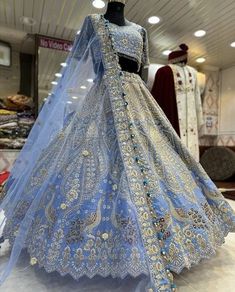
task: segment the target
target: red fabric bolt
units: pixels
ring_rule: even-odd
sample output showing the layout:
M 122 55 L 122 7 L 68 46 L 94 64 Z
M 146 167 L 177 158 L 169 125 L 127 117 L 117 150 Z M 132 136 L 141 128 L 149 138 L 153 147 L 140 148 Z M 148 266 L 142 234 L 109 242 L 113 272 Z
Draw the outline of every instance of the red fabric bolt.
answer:
M 10 174 L 10 172 L 6 171 L 1 173 L 0 174 L 0 185 L 2 185 L 8 178 Z

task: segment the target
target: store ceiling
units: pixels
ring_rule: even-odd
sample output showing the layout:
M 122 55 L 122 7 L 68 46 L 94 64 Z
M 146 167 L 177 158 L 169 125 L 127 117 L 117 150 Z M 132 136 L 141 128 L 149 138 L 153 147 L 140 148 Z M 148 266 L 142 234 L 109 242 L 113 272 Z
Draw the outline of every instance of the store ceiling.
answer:
M 230 43 L 235 42 L 235 0 L 145 0 L 127 0 L 126 11 L 126 18 L 143 26 L 148 29 L 149 35 L 151 61 L 157 63 L 166 63 L 166 59 L 161 52 L 167 49 L 173 50 L 177 49 L 178 45 L 184 42 L 188 44 L 190 48 L 190 62 L 194 67 L 199 65 L 194 61 L 199 57 L 205 57 L 207 62 L 203 64 L 225 68 L 235 64 L 235 48 L 230 47 Z M 91 13 L 102 13 L 104 10 L 95 9 L 92 5 L 92 1 L 84 0 L 0 0 L 0 39 L 10 41 L 15 49 L 21 48 L 25 51 L 32 51 L 32 42 L 29 34 L 41 34 L 64 39 L 72 40 L 79 29 L 85 16 Z M 36 22 L 34 26 L 30 27 L 25 25 L 19 21 L 22 16 L 32 17 Z M 153 15 L 160 16 L 161 22 L 155 25 L 148 24 L 147 19 Z M 201 29 L 207 30 L 207 35 L 200 39 L 193 36 L 194 31 Z M 55 58 L 54 62 L 60 62 Z M 45 74 L 50 75 L 48 70 Z M 50 57 L 48 54 L 48 61 Z

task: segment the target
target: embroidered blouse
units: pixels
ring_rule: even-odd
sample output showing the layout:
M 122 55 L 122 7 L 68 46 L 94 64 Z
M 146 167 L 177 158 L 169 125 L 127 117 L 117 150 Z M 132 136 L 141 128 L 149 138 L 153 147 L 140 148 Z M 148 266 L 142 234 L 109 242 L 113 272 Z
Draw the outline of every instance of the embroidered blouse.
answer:
M 126 26 L 121 26 L 117 25 L 108 21 L 107 21 L 112 39 L 113 49 L 117 52 L 119 56 L 125 57 L 137 62 L 139 71 L 142 65 L 144 67 L 149 65 L 148 48 L 148 44 L 147 31 L 141 26 L 127 20 L 126 21 Z M 91 16 L 87 16 L 84 22 L 83 29 L 87 32 L 80 38 L 82 38 L 80 50 L 77 54 L 77 58 L 79 58 L 87 48 L 89 40 L 89 35 L 91 35 L 95 32 L 92 26 Z M 94 60 L 101 52 L 97 50 L 99 48 L 98 44 L 94 42 L 92 45 L 93 49 L 93 54 Z M 83 47 L 81 50 L 81 46 Z
M 128 58 L 138 63 L 139 70 L 141 66 L 149 66 L 148 48 L 148 44 L 147 33 L 145 29 L 139 25 L 126 20 L 126 26 L 120 26 L 109 22 L 110 32 L 111 32 L 114 49 L 118 52 L 118 55 Z

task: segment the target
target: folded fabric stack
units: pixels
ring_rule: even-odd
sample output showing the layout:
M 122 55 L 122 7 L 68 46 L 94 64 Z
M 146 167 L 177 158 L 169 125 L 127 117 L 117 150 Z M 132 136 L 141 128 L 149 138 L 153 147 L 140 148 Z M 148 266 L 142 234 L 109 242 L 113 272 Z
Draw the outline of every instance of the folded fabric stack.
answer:
M 7 123 L 2 124 L 4 125 L 0 125 L 0 129 L 3 128 L 13 128 L 17 127 L 17 122 L 9 122 Z
M 0 139 L 3 138 L 9 138 L 13 139 L 22 138 L 27 138 L 31 129 L 31 127 L 19 127 L 18 123 L 14 128 L 8 127 L 10 128 L 5 128 L 1 129 L 0 127 Z
M 18 149 L 22 148 L 26 141 L 26 139 L 21 138 L 13 139 L 5 138 L 1 138 L 0 141 L 0 148 L 4 149 L 7 148 L 14 149 Z
M 27 137 L 35 121 L 34 115 L 29 111 L 25 111 L 17 114 L 18 118 L 19 132 L 22 138 L 23 137 Z
M 22 112 L 17 112 L 17 116 L 20 118 L 34 118 L 34 113 L 33 115 L 32 111 L 20 111 Z
M 14 115 L 18 113 L 15 111 L 8 110 L 0 108 L 0 115 L 3 116 L 10 115 Z
M 26 96 L 22 95 L 15 95 L 13 96 L 8 96 L 6 99 L 0 98 L 0 148 L 5 149 L 18 149 L 22 148 L 24 144 L 35 121 L 34 115 L 32 111 L 32 99 Z
M 18 122 L 20 126 L 28 128 L 29 127 L 31 128 L 35 121 L 35 119 L 31 117 L 19 117 L 19 118 Z
M 18 95 L 7 96 L 9 97 L 4 98 L 0 98 L 0 107 L 5 109 L 16 110 L 27 110 L 33 108 L 33 103 L 32 98 L 24 95 L 16 94 Z
M 6 123 L 17 122 L 18 118 L 16 114 L 14 115 L 8 115 L 0 116 L 0 125 L 4 125 Z
M 17 126 L 18 119 L 17 114 L 11 114 L 7 115 L 0 115 L 0 129 L 9 128 L 13 128 Z

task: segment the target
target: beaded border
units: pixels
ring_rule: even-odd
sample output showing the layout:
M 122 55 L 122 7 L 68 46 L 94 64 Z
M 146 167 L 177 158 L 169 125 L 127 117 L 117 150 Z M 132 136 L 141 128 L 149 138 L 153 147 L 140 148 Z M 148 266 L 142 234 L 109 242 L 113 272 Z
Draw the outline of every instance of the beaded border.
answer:
M 95 30 L 100 39 L 100 43 L 102 52 L 105 71 L 104 78 L 107 88 L 109 91 L 111 104 L 113 112 L 119 144 L 121 154 L 126 171 L 131 191 L 133 195 L 133 200 L 137 211 L 137 215 L 139 220 L 139 224 L 144 246 L 146 250 L 146 256 L 152 282 L 154 287 L 148 289 L 149 292 L 158 291 L 175 291 L 176 286 L 173 283 L 173 277 L 166 264 L 166 253 L 165 249 L 160 247 L 160 242 L 162 242 L 162 233 L 160 232 L 156 236 L 156 230 L 162 218 L 159 220 L 154 216 L 154 212 L 150 205 L 151 195 L 149 191 L 149 182 L 154 180 L 150 178 L 151 174 L 147 174 L 149 170 L 140 159 L 141 155 L 135 156 L 139 146 L 135 142 L 135 136 L 132 131 L 133 123 L 128 117 L 128 103 L 126 99 L 126 94 L 123 87 L 125 85 L 122 71 L 119 62 L 118 54 L 114 49 L 112 43 L 113 39 L 109 29 L 109 21 L 105 19 L 103 15 L 92 15 L 91 19 Z M 133 171 L 138 171 L 143 178 L 142 182 L 137 181 L 132 175 Z M 133 149 L 131 154 L 129 149 Z

